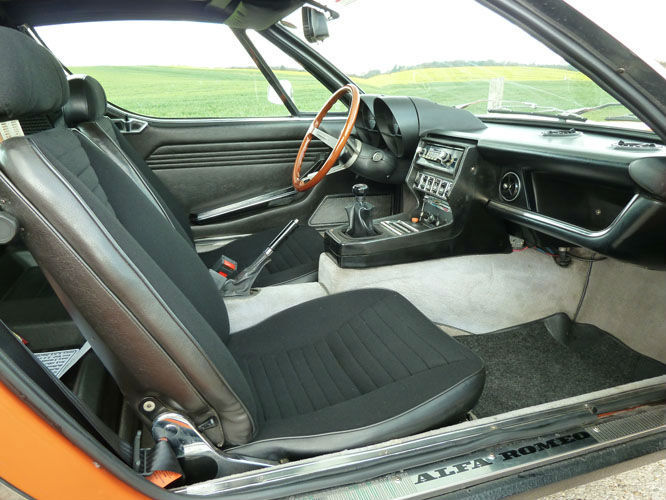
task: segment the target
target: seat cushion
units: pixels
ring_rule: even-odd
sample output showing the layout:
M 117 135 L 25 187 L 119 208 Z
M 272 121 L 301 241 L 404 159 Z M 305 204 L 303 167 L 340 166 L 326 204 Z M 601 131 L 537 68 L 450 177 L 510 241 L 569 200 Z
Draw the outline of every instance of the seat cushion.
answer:
M 324 240 L 317 231 L 307 226 L 298 226 L 278 248 L 272 256 L 271 260 L 257 278 L 254 286 L 261 287 L 297 282 L 315 281 L 317 277 L 318 263 L 320 254 L 324 252 Z M 267 230 L 240 238 L 221 248 L 200 254 L 203 261 L 210 267 L 216 263 L 221 255 L 225 255 L 236 261 L 241 269 L 251 264 L 279 233 L 282 227 Z
M 324 297 L 288 309 L 247 330 L 230 336 L 229 348 L 251 385 L 258 405 L 259 432 L 254 442 L 238 448 L 237 452 L 255 456 L 280 457 L 294 455 L 302 456 L 333 451 L 412 434 L 458 418 L 475 405 L 481 393 L 485 377 L 484 364 L 474 353 L 444 333 L 402 296 L 390 290 L 365 289 Z

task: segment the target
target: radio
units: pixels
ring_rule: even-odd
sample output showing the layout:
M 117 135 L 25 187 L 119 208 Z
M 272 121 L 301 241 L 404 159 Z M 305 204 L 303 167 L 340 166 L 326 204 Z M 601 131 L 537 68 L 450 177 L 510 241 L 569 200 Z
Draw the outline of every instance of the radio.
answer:
M 416 163 L 423 166 L 441 169 L 450 174 L 454 174 L 464 152 L 464 149 L 447 146 L 440 146 L 432 144 L 425 144 L 418 150 L 418 156 Z

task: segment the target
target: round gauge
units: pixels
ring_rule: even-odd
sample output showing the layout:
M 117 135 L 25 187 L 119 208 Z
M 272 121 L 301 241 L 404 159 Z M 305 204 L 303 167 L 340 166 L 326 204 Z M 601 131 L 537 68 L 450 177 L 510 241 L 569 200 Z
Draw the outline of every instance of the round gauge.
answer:
M 412 154 L 418 141 L 419 123 L 416 109 L 411 99 L 407 97 L 391 96 L 384 96 L 374 99 L 374 114 L 376 118 L 377 127 L 384 141 L 391 152 L 398 157 L 401 157 Z
M 377 119 L 377 125 L 383 139 L 390 151 L 397 156 L 401 156 L 404 150 L 402 144 L 402 140 L 400 128 L 392 112 L 383 100 L 377 100 L 374 107 Z
M 363 96 L 362 98 L 359 110 L 359 115 L 356 124 L 356 130 L 358 137 L 364 142 L 377 148 L 381 142 L 381 136 L 377 128 L 377 124 L 374 113 L 372 109 L 372 100 L 367 101 Z
M 376 130 L 376 120 L 374 114 L 370 108 L 370 107 L 363 103 L 361 112 L 361 116 L 364 127 L 369 130 Z

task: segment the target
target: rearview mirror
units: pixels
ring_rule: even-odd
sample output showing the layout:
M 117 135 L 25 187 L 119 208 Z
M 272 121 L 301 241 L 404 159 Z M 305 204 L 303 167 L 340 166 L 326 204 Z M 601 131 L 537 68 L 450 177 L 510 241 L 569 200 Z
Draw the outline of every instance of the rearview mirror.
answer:
M 268 85 L 267 99 L 270 103 L 278 105 L 282 105 L 283 103 L 280 97 L 273 87 L 274 86 Z M 293 87 L 290 81 L 285 79 L 279 80 L 279 82 L 282 87 L 287 95 L 291 98 L 293 98 Z
M 302 20 L 304 35 L 305 39 L 310 43 L 321 41 L 329 37 L 328 22 L 326 14 L 311 7 L 302 7 Z

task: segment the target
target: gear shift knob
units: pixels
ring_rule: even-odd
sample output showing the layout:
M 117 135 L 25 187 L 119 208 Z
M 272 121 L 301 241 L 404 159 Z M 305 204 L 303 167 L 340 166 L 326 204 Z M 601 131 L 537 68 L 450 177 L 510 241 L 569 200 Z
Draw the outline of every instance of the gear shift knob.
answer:
M 352 189 L 352 193 L 357 197 L 365 197 L 367 194 L 369 189 L 367 185 L 367 184 L 360 183 L 358 184 L 353 185 Z
M 348 227 L 344 233 L 351 237 L 365 237 L 377 234 L 373 224 L 373 212 L 374 208 L 372 204 L 366 201 L 366 197 L 369 189 L 367 184 L 355 184 L 352 188 L 352 192 L 355 196 L 354 203 L 346 208 L 348 214 L 349 222 Z

